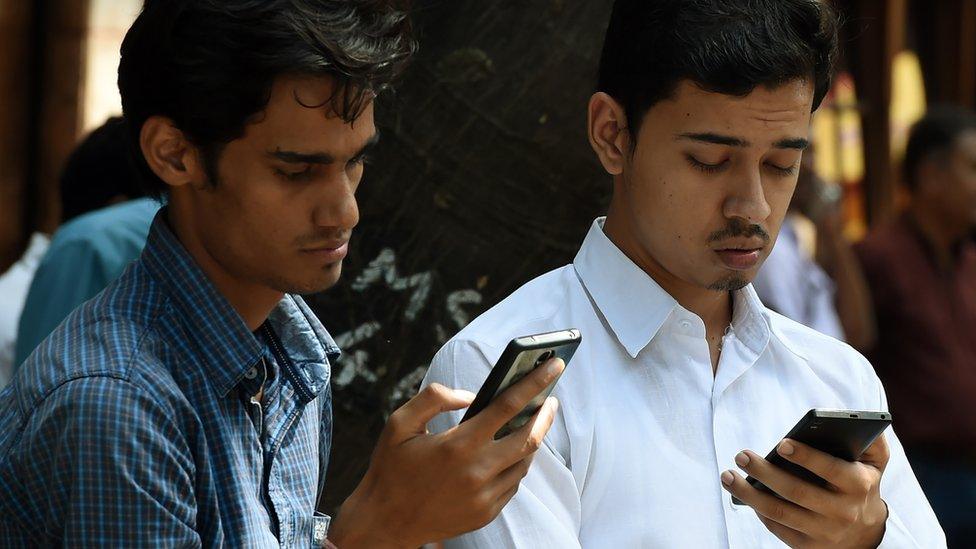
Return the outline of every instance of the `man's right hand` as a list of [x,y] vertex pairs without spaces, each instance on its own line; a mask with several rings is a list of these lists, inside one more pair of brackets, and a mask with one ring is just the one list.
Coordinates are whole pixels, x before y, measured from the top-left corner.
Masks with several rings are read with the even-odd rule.
[[426,543],[450,538],[482,527],[495,518],[517,490],[554,419],[558,403],[551,397],[529,422],[518,430],[496,441],[493,435],[552,382],[566,366],[560,359],[552,359],[497,397],[486,409],[468,421],[443,433],[432,435],[427,432],[427,423],[440,413],[462,409],[470,405],[475,395],[465,391],[455,391],[433,383],[390,416],[372,456],[370,466],[363,480],[343,505],[330,530],[329,540],[338,547],[417,547]]

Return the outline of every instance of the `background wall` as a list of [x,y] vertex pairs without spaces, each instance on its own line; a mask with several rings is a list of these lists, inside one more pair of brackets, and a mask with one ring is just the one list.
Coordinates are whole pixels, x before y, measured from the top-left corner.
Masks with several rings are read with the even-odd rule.
[[592,88],[610,2],[479,0],[475,10],[472,2],[426,2],[415,12],[422,49],[395,96],[379,114],[382,144],[359,192],[362,219],[353,240],[340,286],[313,299],[312,305],[346,352],[334,376],[335,442],[326,504],[341,502],[365,469],[366,459],[388,411],[413,392],[435,351],[468,320],[534,276],[571,261],[592,219],[605,210],[610,188],[589,146],[585,133],[586,107]]

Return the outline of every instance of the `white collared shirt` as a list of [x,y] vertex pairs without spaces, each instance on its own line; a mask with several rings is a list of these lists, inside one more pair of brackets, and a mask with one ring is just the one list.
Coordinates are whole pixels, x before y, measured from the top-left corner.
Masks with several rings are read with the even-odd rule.
[[[580,328],[584,339],[553,392],[560,402],[558,416],[519,491],[496,520],[484,528],[447,543],[447,547],[503,548],[752,548],[784,546],[760,522],[751,508],[733,505],[719,478],[723,470],[735,469],[734,456],[744,448],[765,455],[810,408],[888,410],[883,389],[868,361],[851,348],[764,308],[750,285],[734,294],[733,330],[725,338],[717,372],[713,373],[702,319],[685,309],[630,260],[602,232],[603,219],[596,220],[573,264],[536,278],[475,320],[439,351],[425,380],[476,392],[512,337],[570,328]],[[892,430],[886,432],[892,453],[882,481],[881,493],[890,510],[882,547],[944,548],[945,538]],[[437,433],[457,424],[463,411],[439,415],[429,426]]]

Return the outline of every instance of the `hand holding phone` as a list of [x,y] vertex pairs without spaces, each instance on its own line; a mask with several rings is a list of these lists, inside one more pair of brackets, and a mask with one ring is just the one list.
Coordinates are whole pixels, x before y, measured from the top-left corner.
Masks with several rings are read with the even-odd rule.
[[[560,359],[567,365],[581,342],[580,330],[571,329],[514,338],[508,345],[498,360],[462,419],[461,424],[472,418],[486,408],[494,399],[531,372],[553,359]],[[497,432],[494,438],[499,439],[516,430],[528,422],[543,404],[554,388],[557,378],[551,383]]]
[[481,527],[494,519],[515,493],[553,421],[557,407],[554,399],[548,399],[523,427],[497,442],[495,434],[550,387],[562,372],[564,364],[557,360],[549,360],[516,383],[469,421],[439,434],[428,433],[427,423],[440,413],[469,407],[476,396],[466,391],[455,390],[433,383],[391,414],[374,451],[366,475],[345,503],[329,531],[331,541],[338,546],[362,547],[387,546],[395,539],[397,546],[418,547],[429,542],[450,538]]
[[891,421],[889,413],[846,410],[810,410],[765,459],[747,449],[736,456],[736,464],[749,474],[748,480],[733,471],[724,471],[721,476],[722,484],[738,503],[753,507],[765,527],[788,545],[828,545],[877,546],[884,534],[888,508],[880,496],[880,482],[889,457],[887,442],[882,433]]

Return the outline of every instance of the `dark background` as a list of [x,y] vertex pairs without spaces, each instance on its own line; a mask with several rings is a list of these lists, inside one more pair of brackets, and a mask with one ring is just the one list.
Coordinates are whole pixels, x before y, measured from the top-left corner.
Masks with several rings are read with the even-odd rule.
[[445,0],[418,2],[415,17],[421,49],[394,96],[385,97],[377,114],[382,140],[358,193],[362,219],[355,233],[339,286],[308,300],[345,352],[333,374],[335,436],[324,506],[331,511],[351,492],[366,468],[370,452],[389,412],[412,395],[435,351],[472,318],[533,277],[571,261],[593,218],[605,210],[611,184],[589,146],[585,131],[587,101],[594,87],[596,69],[611,1],[480,0],[476,3]]

